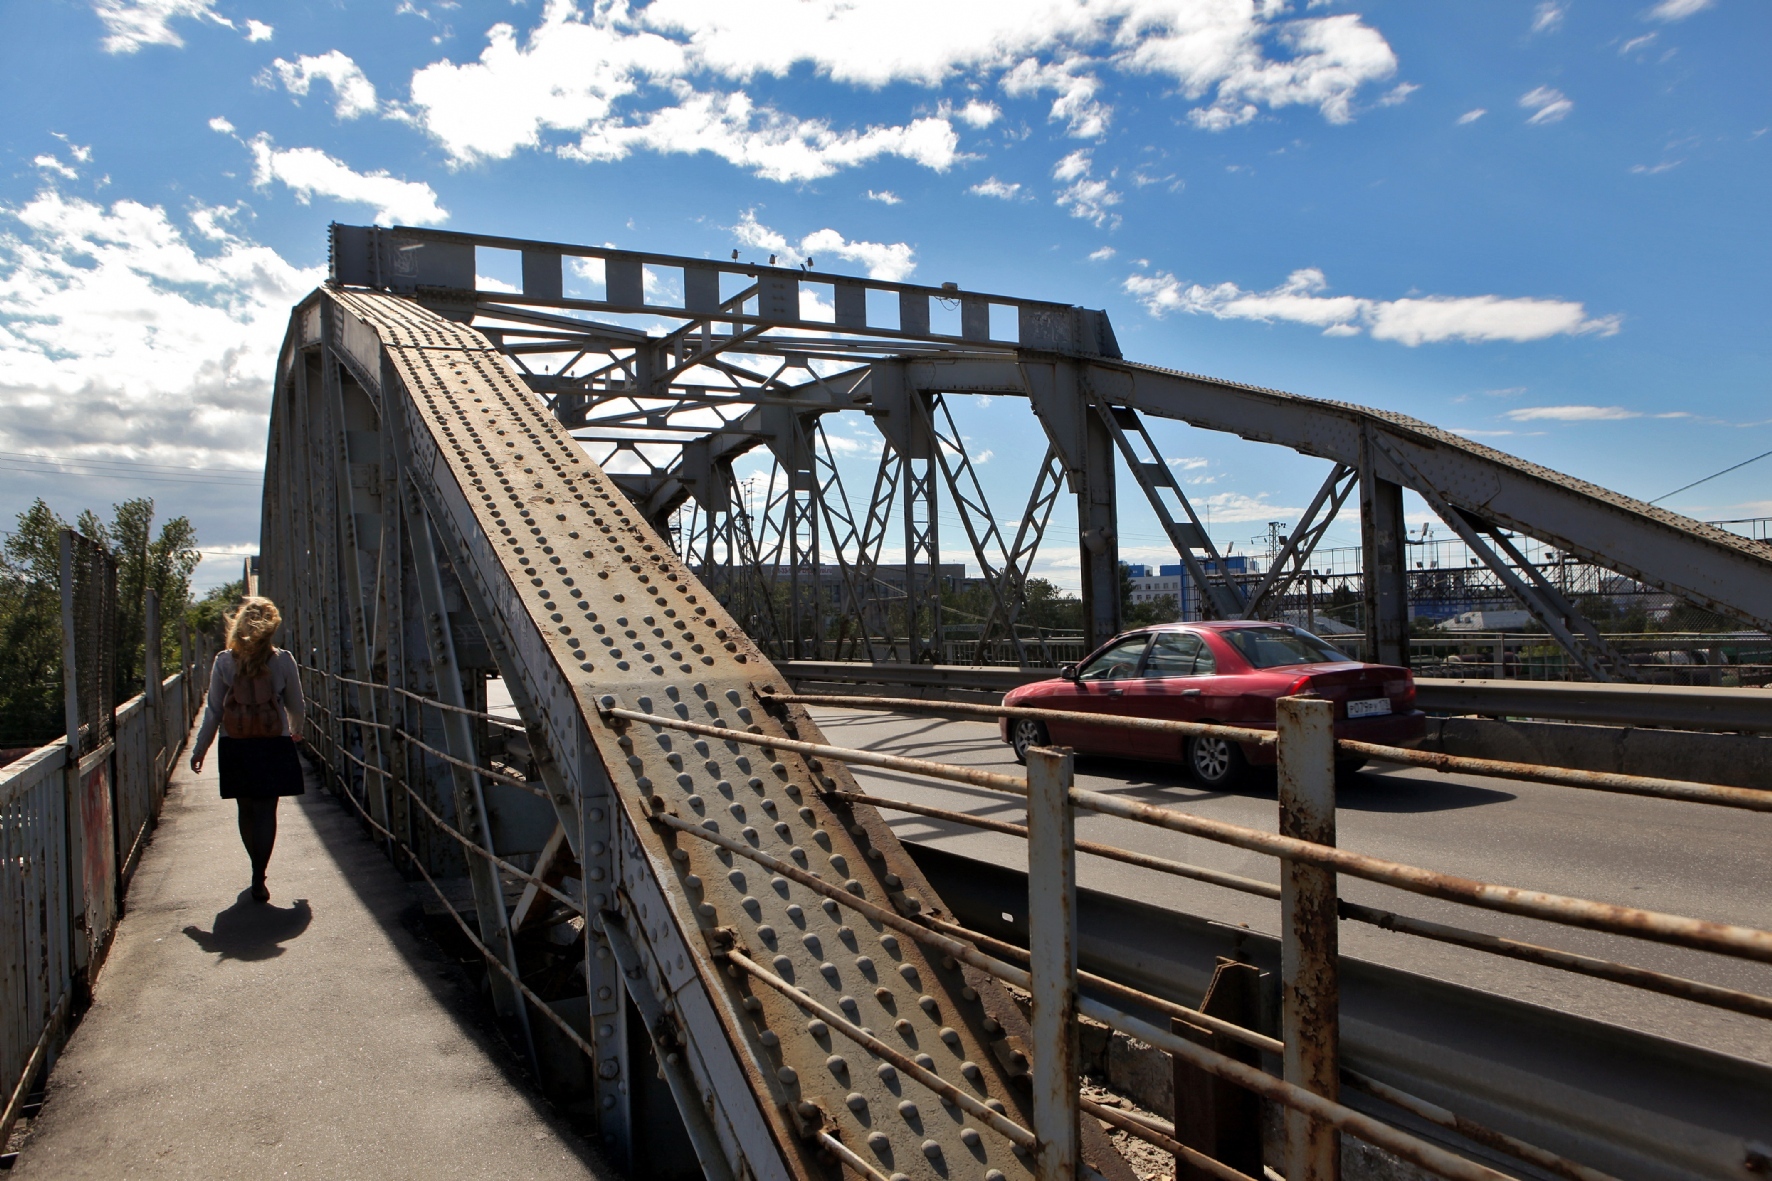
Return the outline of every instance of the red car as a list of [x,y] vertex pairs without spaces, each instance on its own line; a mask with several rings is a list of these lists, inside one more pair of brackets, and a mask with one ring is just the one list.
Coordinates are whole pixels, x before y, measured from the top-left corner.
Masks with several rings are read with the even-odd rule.
[[[1416,709],[1414,676],[1406,668],[1356,662],[1307,631],[1262,620],[1163,625],[1119,635],[1078,665],[1065,665],[1059,677],[1016,688],[1005,696],[1004,705],[1185,721],[1216,722],[1271,730],[1275,725],[1277,698],[1310,693],[1336,702],[1335,736],[1391,745],[1409,745],[1425,735],[1426,716]],[[1219,788],[1235,781],[1249,765],[1273,765],[1274,748],[1240,744],[1212,735],[1191,738],[1105,726],[1004,718],[1000,733],[1022,762],[1029,746],[1053,744],[1088,753],[1184,763],[1203,784]],[[1365,760],[1338,761],[1340,769],[1354,770]]]

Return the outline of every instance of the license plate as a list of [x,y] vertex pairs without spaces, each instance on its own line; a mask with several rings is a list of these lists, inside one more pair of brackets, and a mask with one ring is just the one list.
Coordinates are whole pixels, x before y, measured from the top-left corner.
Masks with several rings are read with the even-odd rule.
[[1392,711],[1391,703],[1388,698],[1377,698],[1375,699],[1348,701],[1347,706],[1347,714],[1349,718],[1389,715]]

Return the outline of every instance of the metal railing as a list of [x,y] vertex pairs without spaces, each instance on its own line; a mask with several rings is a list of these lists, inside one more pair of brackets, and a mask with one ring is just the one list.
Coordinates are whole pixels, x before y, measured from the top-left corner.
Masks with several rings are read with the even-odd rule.
[[[1338,1101],[1340,1087],[1354,1089],[1484,1147],[1571,1181],[1611,1181],[1607,1174],[1341,1066],[1337,1054],[1337,922],[1354,921],[1754,1016],[1772,1018],[1772,998],[1350,902],[1336,892],[1338,873],[1481,909],[1772,963],[1772,932],[1467,879],[1341,849],[1334,842],[1334,762],[1339,753],[1417,766],[1772,812],[1772,792],[1446,756],[1333,738],[1332,704],[1308,697],[1283,700],[1275,730],[1156,720],[1062,715],[1069,721],[1275,746],[1279,765],[1281,831],[1267,832],[1076,788],[1069,751],[1033,750],[1025,776],[955,765],[704,723],[625,708],[606,697],[598,705],[605,725],[689,732],[717,742],[803,756],[830,804],[918,814],[1023,838],[1029,847],[1028,948],[1024,950],[916,908],[906,913],[865,899],[858,890],[760,850],[753,835],[725,833],[714,821],[679,816],[655,797],[650,821],[670,837],[707,842],[821,894],[829,902],[1032,994],[1033,1033],[1021,1064],[1035,1089],[1030,1128],[969,1094],[965,1080],[946,1078],[755,960],[742,940],[730,936],[716,955],[750,987],[770,990],[886,1066],[921,1083],[1020,1147],[1039,1177],[1075,1176],[1080,1114],[1103,1120],[1223,1181],[1260,1181],[1198,1151],[1169,1121],[1098,1105],[1077,1092],[1076,1019],[1086,1017],[1156,1047],[1207,1076],[1286,1109],[1287,1178],[1330,1178],[1341,1133],[1364,1140],[1437,1175],[1464,1181],[1495,1181],[1507,1175]],[[1109,859],[1281,902],[1283,921],[1280,1029],[1268,1032],[1193,1008],[1077,968],[1074,923],[1077,855]],[[509,958],[471,928],[405,836],[377,818],[384,790],[464,851],[563,905],[566,915],[594,923],[583,902],[460,831],[414,789],[397,758],[366,759],[365,735],[385,734],[462,771],[546,795],[546,790],[498,768],[453,757],[395,724],[337,714],[313,693],[309,747],[333,786],[399,859],[421,875],[488,966],[588,1057],[594,1048],[519,976]],[[1279,885],[1074,836],[1077,809],[1199,837],[1280,859]],[[839,787],[821,761],[907,773],[1001,792],[1027,801],[1027,821],[1021,825]],[[1048,720],[1054,711],[896,699],[783,693],[761,699],[791,729],[790,706],[837,706]],[[305,668],[311,681],[400,694],[413,703],[515,730],[510,720],[388,686]],[[884,1177],[855,1147],[822,1129],[813,1134],[825,1150],[864,1177]],[[1155,1026],[1139,1012],[1168,1016],[1171,1029]],[[1204,1045],[1192,1029],[1222,1040]]]
[[[66,743],[49,744],[0,770],[0,1147],[50,1066],[102,961],[129,881],[163,805],[170,774],[202,700],[194,663],[162,681],[154,648],[150,645],[149,689],[117,709],[114,735],[97,748],[71,760]],[[157,620],[150,619],[149,634],[158,642]]]
[[[1293,1181],[1335,1177],[1340,1133],[1353,1136],[1438,1175],[1463,1181],[1495,1181],[1506,1174],[1338,1102],[1340,1086],[1356,1088],[1470,1140],[1572,1181],[1604,1181],[1606,1174],[1340,1067],[1337,1057],[1338,920],[1348,919],[1762,1017],[1772,1016],[1772,998],[1356,905],[1338,897],[1337,875],[1343,874],[1471,907],[1762,962],[1772,962],[1772,932],[1463,878],[1338,848],[1335,841],[1335,761],[1338,752],[1443,769],[1497,773],[1487,760],[1458,760],[1333,738],[1333,703],[1313,698],[1282,699],[1275,731],[1153,720],[1093,719],[1088,723],[1218,737],[1276,746],[1279,766],[1280,831],[1268,832],[1074,787],[1071,753],[1034,747],[1024,776],[862,750],[691,721],[685,704],[672,716],[625,709],[606,696],[599,707],[607,724],[695,733],[707,739],[804,756],[830,802],[920,814],[1022,837],[1028,848],[1028,947],[1025,952],[914,907],[902,912],[866,900],[853,882],[835,883],[759,849],[754,833],[724,833],[717,821],[683,818],[654,797],[651,821],[673,838],[707,842],[817,892],[834,904],[1032,994],[1031,1074],[1034,1097],[1032,1129],[971,1098],[963,1082],[941,1077],[757,962],[733,933],[718,953],[751,987],[777,991],[811,1018],[995,1128],[1025,1151],[1042,1179],[1075,1176],[1079,1114],[1087,1111],[1225,1181],[1248,1176],[1181,1143],[1174,1125],[1100,1107],[1079,1096],[1076,1069],[1076,1017],[1089,1018],[1169,1053],[1176,1061],[1285,1109],[1285,1176]],[[1283,929],[1279,1036],[1193,1009],[1078,970],[1075,919],[1077,854],[1102,856],[1280,901]],[[1078,809],[1202,838],[1279,859],[1282,869],[1278,886],[1075,838],[1074,817]],[[905,772],[997,791],[1026,801],[1026,824],[1018,825],[839,788],[821,760]],[[1772,793],[1515,765],[1504,770],[1513,777],[1756,810],[1772,810]],[[782,694],[764,701],[791,730],[790,705],[937,710],[924,702]],[[1190,1037],[1189,1030],[1219,1036],[1268,1058],[1264,1067]],[[840,1145],[830,1150],[866,1176],[880,1175],[866,1160]],[[1096,996],[1177,1021],[1167,1030]],[[1039,716],[1049,711],[973,706],[993,716]]]

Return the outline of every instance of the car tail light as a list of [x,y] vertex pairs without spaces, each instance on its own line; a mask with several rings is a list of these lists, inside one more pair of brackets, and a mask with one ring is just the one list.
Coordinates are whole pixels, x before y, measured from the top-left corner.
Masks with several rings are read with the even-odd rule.
[[1416,686],[1412,675],[1386,681],[1384,687],[1385,695],[1391,699],[1395,708],[1405,710],[1414,708],[1416,697]]
[[1314,686],[1313,679],[1309,674],[1298,678],[1291,684],[1283,696],[1318,696]]

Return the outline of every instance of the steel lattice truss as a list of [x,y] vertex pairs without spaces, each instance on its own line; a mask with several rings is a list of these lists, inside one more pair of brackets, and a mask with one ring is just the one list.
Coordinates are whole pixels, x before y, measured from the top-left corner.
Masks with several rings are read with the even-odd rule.
[[[991,603],[972,650],[1026,663],[1041,660],[1042,633],[1023,622],[1024,586],[1062,491],[1075,495],[1086,647],[1119,629],[1117,485],[1122,474],[1149,502],[1211,617],[1259,616],[1279,609],[1335,515],[1358,494],[1364,544],[1367,651],[1378,659],[1407,662],[1407,594],[1402,489],[1415,490],[1594,679],[1629,678],[1630,669],[1560,590],[1517,553],[1516,532],[1763,629],[1772,623],[1772,564],[1765,546],[1535,466],[1406,417],[1125,362],[1104,313],[1067,305],[789,268],[431,231],[334,226],[335,280],[408,295],[481,331],[716,592],[768,652],[784,657],[939,660],[946,650],[942,592],[966,566],[978,570]],[[1153,416],[1278,444],[1331,462],[1321,488],[1258,583],[1232,577],[1147,429]],[[990,506],[947,401],[971,393],[1027,398],[1052,443],[1024,503]],[[869,417],[882,452],[871,479],[846,487],[825,426],[839,413]],[[521,291],[477,290],[477,250],[521,255]],[[732,463],[762,447],[767,473],[741,484]]]

